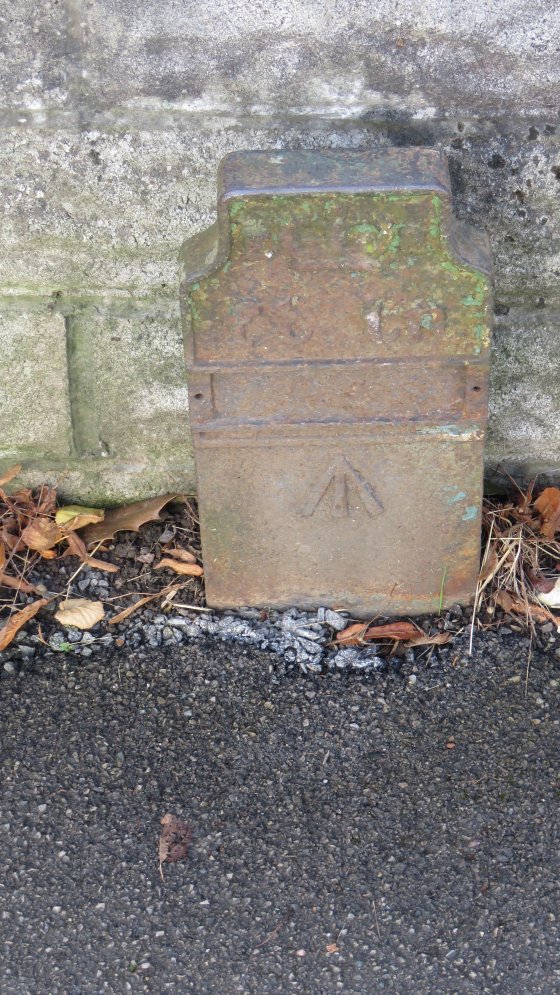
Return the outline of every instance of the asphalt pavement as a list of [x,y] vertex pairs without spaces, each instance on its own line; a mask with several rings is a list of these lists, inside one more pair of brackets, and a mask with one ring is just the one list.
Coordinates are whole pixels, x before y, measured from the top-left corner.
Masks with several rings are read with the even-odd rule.
[[[88,657],[47,651],[19,674],[3,672],[0,687],[2,732],[0,841],[1,853],[2,995],[83,995],[127,992],[270,995],[334,995],[490,993],[548,995],[560,991],[559,660],[557,636],[551,634],[547,651],[529,650],[526,638],[508,632],[476,636],[474,657],[467,656],[466,637],[397,673],[306,675],[286,671],[273,656],[213,640],[152,649],[99,651]],[[193,835],[187,858],[158,867],[160,818],[170,812],[188,824]]]

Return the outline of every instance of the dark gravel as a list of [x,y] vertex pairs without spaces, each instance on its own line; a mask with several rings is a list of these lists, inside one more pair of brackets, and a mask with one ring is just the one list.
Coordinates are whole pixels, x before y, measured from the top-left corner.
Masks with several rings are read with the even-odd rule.
[[[3,672],[0,687],[3,737],[0,888],[3,952],[0,981],[2,995],[54,995],[138,991],[233,995],[424,993],[554,993],[560,987],[558,772],[560,662],[552,634],[548,651],[533,653],[526,695],[527,642],[517,635],[488,635],[476,637],[474,658],[468,658],[462,637],[427,665],[405,661],[399,673],[307,675],[285,672],[274,656],[209,640],[134,650],[108,647],[89,657],[49,652],[18,673]],[[158,820],[168,810],[189,822],[194,835],[188,860],[157,869]]]

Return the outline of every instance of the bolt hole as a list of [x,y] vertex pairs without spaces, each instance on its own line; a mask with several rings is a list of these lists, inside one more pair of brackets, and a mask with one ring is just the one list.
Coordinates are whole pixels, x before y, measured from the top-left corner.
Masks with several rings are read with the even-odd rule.
[[475,392],[479,392],[481,391],[481,387],[478,385],[476,385],[472,387],[472,390]]
[[202,393],[198,392],[200,393],[195,393],[194,398],[197,400],[202,400],[204,397],[203,393]]

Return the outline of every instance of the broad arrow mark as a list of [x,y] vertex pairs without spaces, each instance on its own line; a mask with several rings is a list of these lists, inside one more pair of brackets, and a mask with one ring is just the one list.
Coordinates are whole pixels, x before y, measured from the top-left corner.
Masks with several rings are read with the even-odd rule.
[[350,516],[349,496],[356,491],[366,513],[371,517],[381,514],[384,510],[371,485],[356,468],[352,466],[346,457],[340,456],[328,469],[313,488],[311,493],[300,513],[302,517],[309,517],[313,515],[329,490],[331,494],[331,517],[336,518],[346,518]]

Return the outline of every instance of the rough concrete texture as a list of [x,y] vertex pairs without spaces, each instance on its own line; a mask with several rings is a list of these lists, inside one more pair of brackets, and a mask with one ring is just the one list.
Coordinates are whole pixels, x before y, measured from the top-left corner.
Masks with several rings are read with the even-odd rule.
[[3,382],[0,394],[0,422],[3,432],[0,442],[0,454],[7,459],[23,456],[30,458],[44,456],[52,460],[69,455],[72,447],[70,428],[68,386],[64,373],[66,360],[65,325],[63,317],[43,310],[42,312],[0,312],[0,337],[2,353]]
[[[80,0],[40,4],[17,0],[0,19],[0,124],[4,129],[0,181],[4,210],[0,258],[0,314],[15,305],[32,313],[50,304],[70,322],[79,312],[81,326],[102,351],[105,338],[93,316],[118,312],[129,330],[131,354],[127,391],[142,395],[150,362],[157,364],[158,409],[166,408],[166,435],[156,442],[138,412],[138,397],[122,411],[109,399],[122,397],[122,372],[108,351],[95,402],[118,427],[117,462],[167,465],[182,488],[194,486],[190,441],[182,428],[185,419],[183,364],[174,308],[178,283],[177,252],[182,240],[214,220],[216,165],[225,152],[246,148],[376,148],[413,144],[439,147],[449,155],[457,215],[489,231],[496,265],[497,314],[507,316],[509,333],[497,332],[496,365],[507,372],[502,343],[517,336],[516,354],[525,370],[522,388],[496,373],[489,466],[506,459],[523,476],[528,467],[554,472],[560,464],[560,440],[552,438],[549,425],[552,397],[546,344],[523,360],[522,343],[530,340],[535,323],[557,336],[560,299],[560,224],[557,206],[560,183],[558,100],[560,9],[546,0],[396,2],[280,3],[270,6],[242,0],[234,9],[220,0],[206,6],[168,0],[137,5],[109,0],[90,5]],[[125,484],[103,456],[78,456],[63,479],[69,496],[96,490],[108,499],[162,489],[157,477],[139,468]],[[158,332],[157,343],[165,342],[165,359],[160,364],[142,314],[166,311],[167,331]],[[523,433],[516,427],[509,400],[514,388],[528,399]],[[27,455],[15,427],[5,430],[4,446]],[[67,382],[65,363],[51,358],[51,381]],[[42,465],[30,464],[30,478],[44,475],[52,450],[44,447]],[[41,417],[35,416],[34,440],[41,440]],[[137,390],[133,383],[137,366],[141,368]]]

